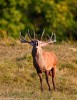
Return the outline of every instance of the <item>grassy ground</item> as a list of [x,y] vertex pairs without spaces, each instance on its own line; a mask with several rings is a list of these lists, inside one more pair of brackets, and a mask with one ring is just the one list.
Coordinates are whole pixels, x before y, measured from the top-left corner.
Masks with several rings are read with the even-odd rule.
[[43,75],[44,79],[43,77],[44,92],[42,93],[40,89],[40,84],[38,76],[35,69],[34,68],[32,62],[31,51],[32,47],[26,44],[22,44],[18,41],[14,42],[16,41],[4,42],[0,41],[0,100],[77,100],[77,43],[73,44],[67,43],[69,44],[62,42],[64,43],[58,44],[48,45],[47,47],[43,48],[44,50],[49,51],[54,51],[56,54],[58,59],[58,63],[57,65],[55,81],[56,81],[56,91],[53,90],[51,77],[50,76],[50,80],[52,91],[49,92],[48,89],[45,79],[44,73]]

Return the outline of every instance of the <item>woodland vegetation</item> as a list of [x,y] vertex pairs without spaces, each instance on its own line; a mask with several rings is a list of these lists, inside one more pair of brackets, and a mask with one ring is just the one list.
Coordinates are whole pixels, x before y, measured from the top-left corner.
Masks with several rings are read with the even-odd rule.
[[7,38],[11,36],[11,37],[18,38],[19,36],[19,32],[22,31],[24,36],[24,34],[26,34],[28,29],[30,29],[31,34],[33,35],[33,30],[34,32],[34,29],[37,34],[38,37],[42,32],[44,28],[45,30],[45,36],[49,35],[53,32],[55,32],[58,40],[77,40],[77,0],[45,0],[0,0],[0,37]]

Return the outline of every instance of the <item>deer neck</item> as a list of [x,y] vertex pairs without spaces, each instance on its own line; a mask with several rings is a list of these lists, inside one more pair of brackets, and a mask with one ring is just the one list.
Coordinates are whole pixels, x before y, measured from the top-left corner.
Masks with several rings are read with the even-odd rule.
[[32,54],[33,58],[33,63],[35,67],[38,66],[39,66],[39,69],[42,70],[43,70],[43,69],[45,65],[44,57],[43,56],[43,52],[42,48],[41,48],[37,49],[36,53],[35,54],[34,49]]
[[37,62],[39,65],[40,67],[43,61],[43,52],[42,48],[38,48],[36,53],[36,57],[35,58]]
[[43,51],[41,47],[38,47],[37,49],[36,56],[41,57]]
[[38,59],[42,59],[42,53],[43,51],[41,47],[39,47],[38,49],[37,47],[37,51],[35,48],[33,48],[32,53],[33,58]]

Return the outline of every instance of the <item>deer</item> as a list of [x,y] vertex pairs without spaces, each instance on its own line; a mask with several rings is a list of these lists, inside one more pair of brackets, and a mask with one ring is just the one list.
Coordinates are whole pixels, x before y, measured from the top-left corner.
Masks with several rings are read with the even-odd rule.
[[[51,39],[49,41],[45,42],[42,41],[37,39],[31,39],[31,37],[29,32],[28,30],[28,35],[30,39],[30,41],[28,41],[24,38],[23,37],[20,32],[20,39],[21,43],[27,43],[31,45],[32,47],[32,51],[33,63],[34,67],[36,70],[39,77],[41,86],[41,90],[43,91],[43,84],[42,73],[44,72],[46,76],[46,81],[48,85],[49,91],[51,90],[49,80],[49,74],[52,78],[53,88],[55,91],[55,80],[54,82],[55,74],[56,66],[57,62],[57,58],[54,52],[48,52],[43,50],[42,47],[43,47],[51,43],[55,43],[56,41],[56,35],[53,36],[55,36],[53,40]],[[41,40],[43,36],[43,35],[42,35]],[[44,32],[42,33],[44,34]],[[50,37],[52,38],[52,36]]]

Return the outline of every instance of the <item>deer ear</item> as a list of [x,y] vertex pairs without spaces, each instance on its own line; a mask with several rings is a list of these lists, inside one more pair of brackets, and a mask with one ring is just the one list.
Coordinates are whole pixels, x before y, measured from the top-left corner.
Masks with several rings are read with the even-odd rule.
[[40,45],[41,47],[45,46],[49,43],[42,42],[41,40]]
[[34,44],[33,40],[32,42],[31,40],[30,45],[33,46]]
[[35,43],[30,43],[31,46],[35,45],[33,44]]
[[42,43],[41,47],[42,45],[42,47],[47,45],[49,43]]
[[38,40],[36,43],[37,47],[38,45]]

